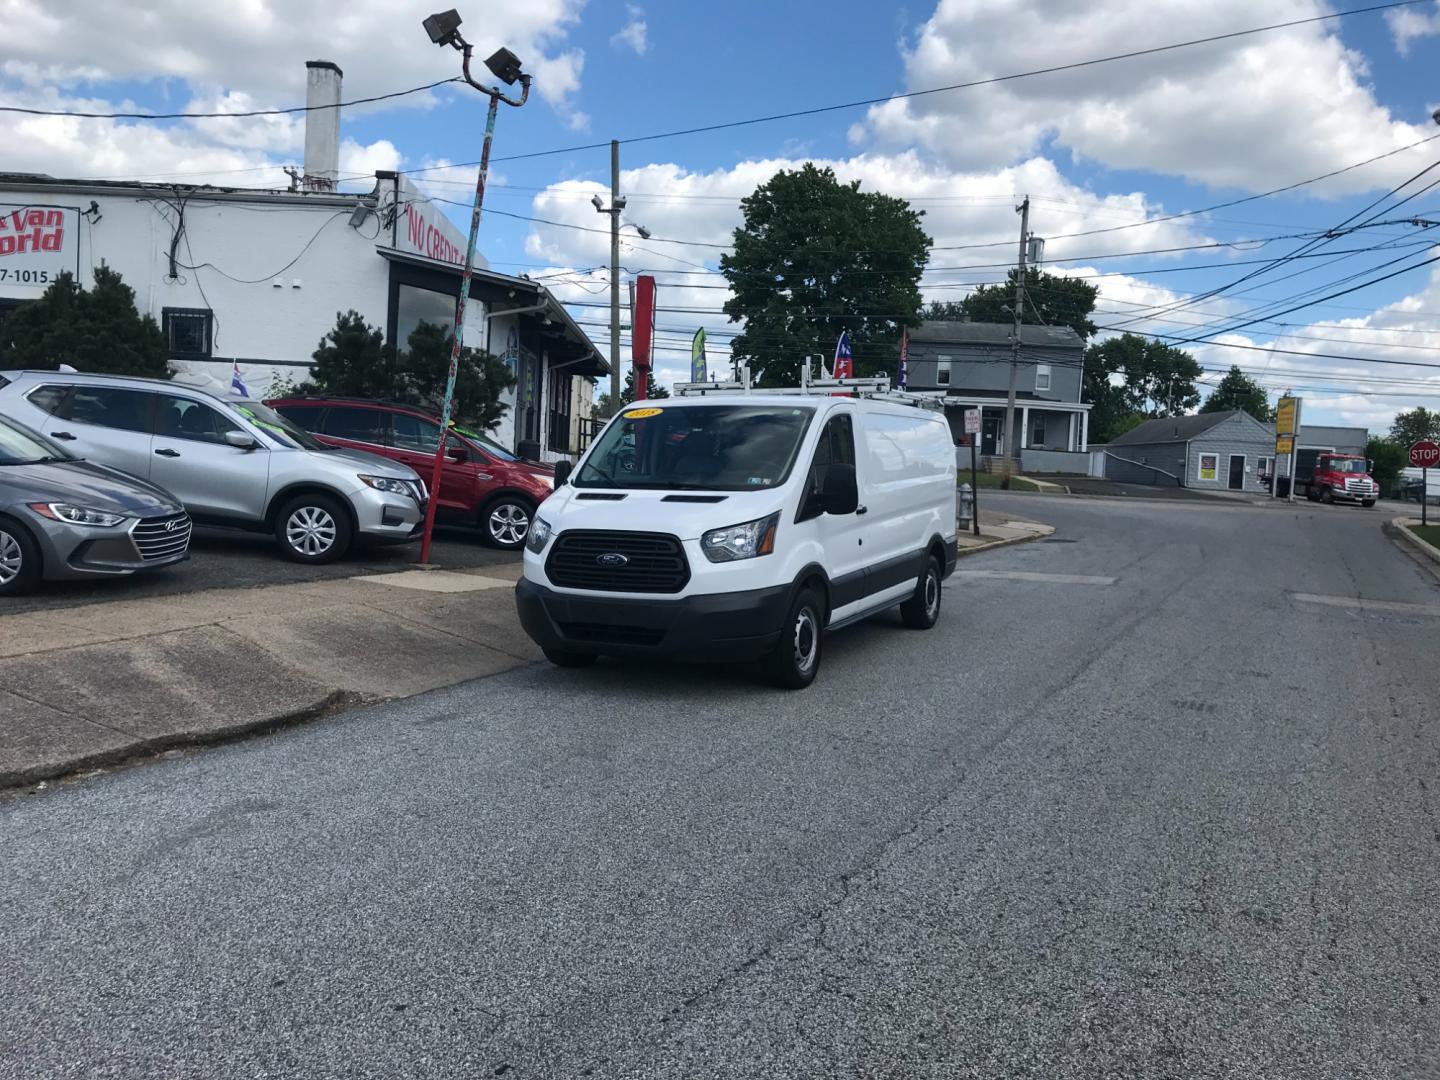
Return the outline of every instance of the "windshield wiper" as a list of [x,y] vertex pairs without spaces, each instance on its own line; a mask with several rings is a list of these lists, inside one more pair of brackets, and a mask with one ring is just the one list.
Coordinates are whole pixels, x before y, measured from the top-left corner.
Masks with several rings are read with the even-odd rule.
[[[621,486],[610,473],[594,463],[587,463],[585,467],[585,472],[592,472],[597,474],[608,483],[611,488],[619,488]],[[585,478],[582,474],[577,480],[584,482]]]

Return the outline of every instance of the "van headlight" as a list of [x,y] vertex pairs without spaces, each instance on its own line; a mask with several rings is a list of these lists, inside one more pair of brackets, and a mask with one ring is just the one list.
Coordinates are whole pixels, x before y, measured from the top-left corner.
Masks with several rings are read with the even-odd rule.
[[713,562],[726,562],[746,559],[773,553],[780,515],[778,511],[767,517],[706,532],[701,539],[701,546],[707,558]]
[[551,525],[542,518],[536,517],[533,521],[528,531],[525,543],[526,550],[538,555],[543,550],[551,535],[552,529]]

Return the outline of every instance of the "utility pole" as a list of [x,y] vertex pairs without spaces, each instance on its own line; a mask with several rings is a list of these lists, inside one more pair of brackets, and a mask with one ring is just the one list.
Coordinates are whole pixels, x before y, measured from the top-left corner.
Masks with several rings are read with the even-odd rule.
[[610,209],[611,241],[610,271],[611,285],[610,333],[611,397],[612,406],[618,410],[621,384],[620,374],[621,360],[620,333],[620,279],[619,256],[620,213],[626,204],[619,194],[620,179],[619,140],[611,140],[611,205]]
[[1030,201],[1027,195],[1021,205],[1015,209],[1021,214],[1021,227],[1018,254],[1018,269],[1013,310],[1013,325],[1005,426],[1006,455],[1018,462],[1021,456],[1020,449],[1022,440],[1015,431],[1016,385],[1021,339],[1021,332],[1025,286],[1028,233],[1028,220]]

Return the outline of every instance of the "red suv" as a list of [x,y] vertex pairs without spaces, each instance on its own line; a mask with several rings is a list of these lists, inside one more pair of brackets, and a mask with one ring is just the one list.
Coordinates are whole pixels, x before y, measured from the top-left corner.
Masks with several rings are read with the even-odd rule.
[[[553,491],[554,477],[551,466],[522,460],[479,433],[453,425],[446,443],[446,462],[437,502],[437,514],[448,521],[479,525],[490,544],[513,551],[522,547],[537,507]],[[439,432],[438,417],[422,408],[363,399],[308,396],[267,400],[266,404],[329,445],[368,451],[408,465],[429,484]]]

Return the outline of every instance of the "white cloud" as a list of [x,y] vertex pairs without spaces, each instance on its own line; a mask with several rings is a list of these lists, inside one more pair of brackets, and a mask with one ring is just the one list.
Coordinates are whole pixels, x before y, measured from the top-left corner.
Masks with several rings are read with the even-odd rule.
[[630,4],[627,8],[628,22],[609,39],[613,46],[626,46],[642,57],[648,50],[648,29],[644,9],[638,5]]
[[1392,33],[1397,51],[1402,55],[1408,55],[1412,40],[1423,37],[1440,35],[1440,0],[1437,0],[1432,11],[1414,8],[1403,8],[1386,12],[1386,19]]
[[[880,147],[923,146],[956,168],[992,168],[1026,158],[1048,140],[1077,157],[1118,169],[1141,169],[1214,185],[1259,190],[1321,173],[1412,143],[1433,133],[1427,119],[1412,125],[1379,104],[1367,83],[1364,58],[1343,46],[1333,22],[1305,26],[1063,72],[877,105],[851,137]],[[1273,0],[1259,17],[1253,0],[1116,0],[1060,7],[1045,0],[942,0],[905,55],[907,87],[916,90],[1032,70],[1223,33],[1262,23],[1309,17],[1328,11],[1322,0]],[[1410,175],[1427,154],[1418,149],[1325,183],[1325,195],[1363,190]]]

